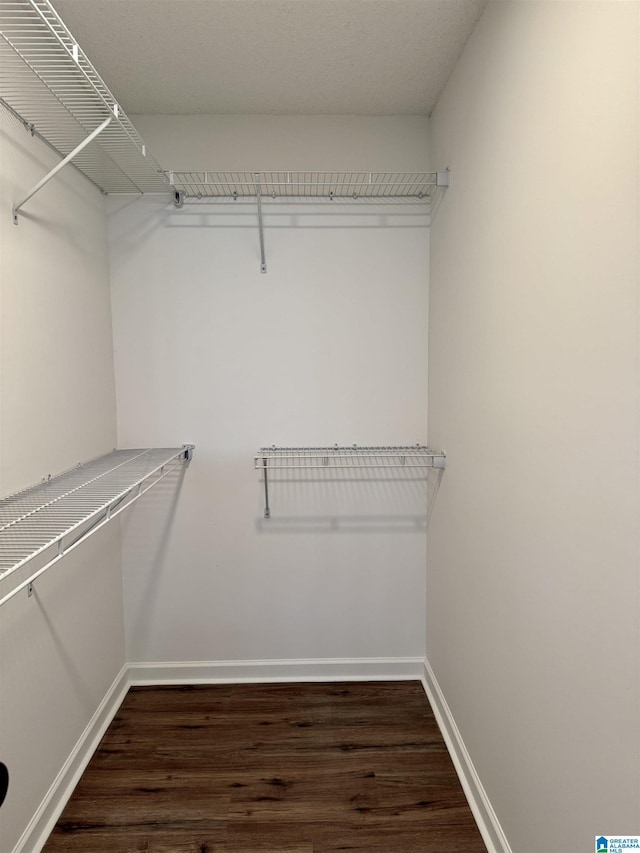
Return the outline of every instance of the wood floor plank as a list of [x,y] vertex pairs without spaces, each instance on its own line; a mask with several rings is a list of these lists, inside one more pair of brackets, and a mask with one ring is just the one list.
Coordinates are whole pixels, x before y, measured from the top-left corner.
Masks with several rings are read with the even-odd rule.
[[54,849],[68,853],[135,853],[142,851],[146,853],[228,853],[226,822],[216,827],[205,821],[193,824],[166,823],[160,826],[139,826],[112,829],[107,833],[102,827],[69,829],[66,833],[57,827],[44,850]]
[[351,684],[274,684],[136,688],[131,689],[45,846],[45,853],[333,853],[346,850],[379,853],[487,853],[419,681]]

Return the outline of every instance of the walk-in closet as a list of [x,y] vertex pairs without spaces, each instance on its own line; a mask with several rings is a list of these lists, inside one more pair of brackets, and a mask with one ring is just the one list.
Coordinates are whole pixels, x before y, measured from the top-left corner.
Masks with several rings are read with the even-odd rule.
[[0,852],[195,853],[576,853],[640,848],[640,714],[640,2],[634,0],[0,0]]

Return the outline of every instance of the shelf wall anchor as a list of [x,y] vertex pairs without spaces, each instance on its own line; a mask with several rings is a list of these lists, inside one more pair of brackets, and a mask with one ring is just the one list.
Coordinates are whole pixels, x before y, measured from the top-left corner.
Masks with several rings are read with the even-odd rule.
[[14,224],[18,225],[18,216],[22,207],[66,165],[101,133],[108,127],[114,117],[118,115],[118,108],[114,105],[113,114],[106,119],[75,148],[67,155],[18,203],[14,205],[12,211]]
[[256,172],[254,175],[254,179],[257,203],[257,208],[260,246],[261,264],[260,270],[263,274],[267,272],[267,268],[265,254],[262,208],[262,198],[260,182],[260,173]]

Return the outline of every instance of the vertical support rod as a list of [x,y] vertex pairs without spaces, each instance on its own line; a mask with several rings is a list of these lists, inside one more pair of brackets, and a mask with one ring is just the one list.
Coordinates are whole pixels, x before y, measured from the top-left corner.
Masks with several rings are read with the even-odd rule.
[[264,483],[265,489],[265,506],[264,515],[265,519],[269,519],[270,517],[269,497],[268,492],[268,485],[267,462],[267,458],[263,458]]
[[264,240],[263,221],[262,212],[262,201],[260,181],[260,173],[256,172],[254,175],[254,179],[257,203],[257,208],[259,232],[261,263],[261,273],[266,273],[267,271]]
[[13,216],[14,224],[18,224],[18,215],[22,207],[68,163],[89,144],[112,122],[113,114],[104,121],[46,175],[20,202],[13,206]]

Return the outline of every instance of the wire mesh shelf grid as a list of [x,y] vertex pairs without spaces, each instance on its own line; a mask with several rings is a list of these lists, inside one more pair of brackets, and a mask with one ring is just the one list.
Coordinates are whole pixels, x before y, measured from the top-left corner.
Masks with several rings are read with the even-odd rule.
[[442,186],[447,172],[352,172],[302,171],[229,172],[209,171],[170,171],[165,174],[168,181],[175,190],[184,194],[185,198],[254,198],[258,196],[265,198],[402,198],[428,198],[436,186]]
[[337,445],[322,447],[278,447],[274,446],[261,448],[254,458],[254,467],[259,470],[276,470],[322,468],[419,468],[444,467],[445,454],[440,451],[434,451],[423,444],[395,446],[341,446]]
[[290,472],[294,471],[306,478],[305,471],[321,469],[328,472],[337,469],[351,473],[338,475],[343,479],[354,476],[359,476],[359,472],[371,471],[392,470],[397,473],[411,469],[440,469],[441,476],[446,464],[446,455],[444,451],[435,451],[424,445],[372,446],[341,446],[336,444],[332,446],[302,447],[278,447],[274,445],[261,448],[254,458],[254,468],[262,472],[262,480],[264,487],[264,517],[268,520],[271,516],[269,496],[269,484],[271,475],[276,475],[276,482],[281,479],[277,476],[280,471]]
[[32,131],[42,138],[62,156],[66,156],[108,117],[113,119],[98,138],[76,155],[73,163],[105,193],[159,192],[168,189],[163,170],[150,154],[131,122],[116,102],[115,98],[48,0],[4,0],[0,5],[0,101]]
[[[38,571],[38,575],[81,540],[93,528],[88,525],[107,522],[162,479],[191,459],[192,445],[185,445],[180,448],[155,448],[114,451],[22,491],[0,499],[0,582],[38,556],[58,546],[55,558]],[[0,599],[0,605],[11,597],[29,581],[24,582]],[[74,533],[79,535],[76,541],[70,544],[69,539]]]

